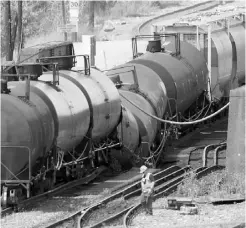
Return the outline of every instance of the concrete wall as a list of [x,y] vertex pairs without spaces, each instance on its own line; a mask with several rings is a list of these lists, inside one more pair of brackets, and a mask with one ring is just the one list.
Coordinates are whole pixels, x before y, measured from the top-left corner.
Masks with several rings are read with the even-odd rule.
[[245,172],[245,106],[246,108],[245,101],[245,86],[235,89],[230,91],[230,104],[229,111],[228,128],[227,141],[226,164],[227,168],[229,172]]

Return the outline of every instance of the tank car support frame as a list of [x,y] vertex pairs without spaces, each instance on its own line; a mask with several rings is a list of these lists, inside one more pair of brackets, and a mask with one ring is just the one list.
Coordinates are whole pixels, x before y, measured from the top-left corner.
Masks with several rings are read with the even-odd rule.
[[[1,184],[10,185],[8,186],[19,184],[25,188],[27,192],[27,198],[30,198],[30,186],[32,175],[31,177],[32,171],[31,166],[32,168],[31,159],[32,154],[30,148],[23,146],[1,146],[1,148],[19,148],[26,149],[28,151],[28,155],[29,159],[28,166],[29,171],[28,174],[28,180],[22,180],[17,177],[20,173],[16,175],[11,172],[5,164],[1,161],[1,166],[3,166],[11,175],[16,180],[1,180]],[[3,189],[6,191],[8,190]],[[3,188],[5,187],[4,185]],[[7,189],[7,186],[6,187]],[[4,191],[3,192],[4,194]]]

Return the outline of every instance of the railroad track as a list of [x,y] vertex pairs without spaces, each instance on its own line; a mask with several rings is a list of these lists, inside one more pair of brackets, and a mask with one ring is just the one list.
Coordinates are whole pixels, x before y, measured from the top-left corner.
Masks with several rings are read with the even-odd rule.
[[[102,214],[102,210],[108,205],[113,202],[117,202],[118,201],[121,203],[122,196],[125,200],[123,206],[119,207],[116,212],[113,216],[104,215],[100,216],[103,217],[101,220],[97,218],[93,225],[90,227],[99,227],[103,224],[110,222],[112,220],[114,220],[123,215],[133,206],[134,202],[136,203],[137,197],[140,193],[141,183],[139,178],[134,183],[127,187],[118,190],[113,194],[99,201],[95,199],[96,203],[86,207],[67,217],[56,221],[48,226],[45,226],[45,228],[51,228],[63,226],[66,227],[75,227],[77,222],[77,227],[83,227],[91,223],[91,218],[96,216]],[[158,184],[161,185],[165,181],[170,179],[174,176],[180,173],[184,173],[189,167],[181,168],[176,166],[172,166],[153,175],[158,180]],[[104,216],[109,218],[107,218],[105,221]],[[131,201],[129,200],[131,197]]]
[[[75,180],[65,184],[63,184],[51,190],[46,192],[32,197],[28,199],[22,201],[18,203],[18,208],[23,208],[29,205],[46,198],[51,197],[60,192],[69,190],[70,189],[83,184],[87,184],[93,180],[104,171],[106,170],[106,167],[102,166],[100,167],[99,167],[93,172],[89,175],[85,177],[78,180]],[[1,215],[2,217],[15,211],[13,207],[9,207],[2,210],[1,211]]]
[[[87,184],[93,180],[101,173],[105,170],[106,170],[106,167],[102,166],[102,167],[97,168],[93,173],[84,178],[82,178],[79,180],[75,180],[71,182],[64,184],[60,185],[57,187],[51,190],[41,194],[37,195],[25,200],[21,201],[18,205],[18,207],[24,207],[35,202],[52,196],[62,191],[65,191],[75,187],[79,185],[86,184]],[[1,216],[5,216],[5,215],[10,213],[13,212],[13,208],[11,207],[9,207],[2,210],[1,211]]]
[[[69,223],[68,227],[73,227],[76,223],[77,216],[81,215],[82,212],[93,205],[100,200],[100,199],[112,194],[112,192],[116,192],[125,187],[141,179],[141,175],[136,176],[132,179],[132,175],[136,173],[135,168],[118,176],[109,177],[104,175],[99,178],[91,178],[86,181],[88,182],[85,186],[85,181],[81,182],[81,180],[68,183],[70,186],[66,188],[59,188],[59,190],[53,191],[37,197],[32,198],[28,202],[22,203],[23,210],[21,207],[18,213],[0,218],[3,227],[14,227],[9,223],[16,223],[20,216],[20,222],[15,225],[22,224],[23,227],[41,228],[42,227],[60,227],[61,224],[67,221]],[[45,212],[45,216],[40,216],[39,213],[41,211]],[[104,167],[100,167],[102,172]],[[159,170],[153,170],[154,173]],[[93,179],[93,182],[89,182]],[[13,217],[15,221],[12,221]],[[36,220],[35,216],[38,217]]]
[[[112,197],[108,198],[106,202],[100,202],[96,205],[90,208],[81,216],[79,220],[79,224],[81,228],[89,224],[89,227],[92,228],[101,227],[121,218],[128,211],[133,207],[135,203],[139,200],[138,197],[141,193],[141,185],[140,181],[123,190]],[[189,170],[189,166],[181,168],[176,166],[172,166],[159,172],[154,175],[156,182],[156,188],[162,189],[164,185],[165,186],[167,182],[181,175],[183,175]],[[103,213],[105,207],[107,207],[106,203],[112,202],[115,198],[117,194],[117,197],[122,197],[122,199],[113,206],[116,208],[121,210],[114,211],[114,215],[109,215]],[[92,216],[95,212],[97,214],[92,217],[97,218],[97,221],[92,224],[88,221]],[[123,209],[120,204],[124,203]],[[96,212],[97,209],[101,209]]]
[[215,7],[219,5],[219,2],[217,1],[208,1],[201,3],[191,6],[177,10],[178,11],[171,12],[157,16],[146,21],[138,26],[137,30],[135,33],[142,35],[146,35],[150,34],[150,29],[153,23],[154,24],[155,24],[164,20],[169,20],[175,18],[181,17],[186,15],[192,13],[200,11],[208,10]]
[[[123,190],[124,186],[117,186],[116,190],[111,190],[117,193],[109,197],[104,202],[94,203],[99,200],[95,198],[94,202],[86,204],[82,201],[80,206],[77,211],[73,212],[59,220],[55,219],[52,219],[52,224],[46,223],[51,225],[43,227],[59,227],[65,224],[65,227],[71,227],[78,226],[80,217],[82,221],[82,228],[86,224],[92,225],[92,227],[100,227],[104,224],[118,222],[122,224],[123,216],[132,208],[132,204],[136,203],[136,198],[140,193],[140,184],[137,179],[132,185]],[[203,166],[201,165],[208,166],[221,164],[221,158],[223,161],[226,143],[221,142],[226,134],[225,130],[227,127],[225,119],[217,121],[210,126],[206,126],[198,131],[205,132],[205,136],[211,137],[201,142],[201,137],[196,133],[192,132],[189,134],[195,134],[196,140],[192,137],[186,137],[179,139],[181,147],[189,146],[191,141],[194,143],[193,152],[186,153],[189,157],[190,161],[184,165],[190,165],[193,168]],[[91,188],[86,189],[83,184],[95,179],[104,169],[102,166],[98,170],[86,179],[83,179],[72,182],[39,196],[35,197],[23,202],[22,206],[33,204],[38,200],[43,199],[49,203],[48,201],[53,200],[55,195],[60,194],[58,198],[65,199],[69,202],[71,196],[80,197],[87,194],[91,196]],[[111,215],[105,215],[101,221],[97,219],[93,225],[87,220],[97,216],[99,210],[104,208],[112,202],[119,200],[117,204],[124,205]],[[207,134],[207,132],[213,132],[214,130],[218,130],[217,126],[222,126],[222,130],[219,136],[215,133],[217,136]],[[160,177],[156,176],[157,181],[160,185],[168,180],[167,178],[176,177],[166,173],[169,177],[164,177],[164,179],[158,180]],[[103,188],[102,188],[99,183],[98,188],[93,197],[101,194]],[[182,177],[175,181],[179,182],[184,177]],[[123,197],[125,201],[119,201]],[[200,143],[195,143],[197,139]],[[51,201],[55,204],[56,204],[56,201]],[[3,210],[2,215],[5,214]],[[210,138],[213,138],[211,142]],[[173,168],[169,170],[171,172]],[[131,203],[127,203],[131,200]],[[84,207],[84,210],[80,209]],[[161,191],[161,189],[157,191]],[[77,190],[77,194],[75,190]]]
[[[82,213],[78,219],[77,228],[87,227],[91,228],[95,228],[107,226],[112,225],[123,225],[129,224],[129,220],[131,220],[131,216],[141,208],[141,204],[138,203],[141,192],[140,186],[140,182],[133,185],[110,197],[92,206]],[[183,179],[190,170],[190,165],[182,168],[176,166],[172,166],[156,174],[155,175],[156,182],[155,187],[155,199],[169,194],[176,190],[177,186],[182,183]],[[224,168],[224,166],[214,166],[210,167],[200,167],[195,170],[198,179],[199,178],[211,172]],[[112,215],[110,210],[107,208],[107,204],[113,201],[116,197],[120,197],[121,195],[124,200],[120,201],[112,207],[116,210]],[[124,204],[125,207],[122,208],[120,204]],[[93,223],[88,222],[93,219]],[[109,213],[104,211],[109,211]]]
[[[200,127],[196,130],[189,133],[178,140],[173,142],[172,145],[168,146],[165,152],[163,159],[164,163],[170,163],[175,164],[179,166],[190,165],[194,169],[202,166],[221,165],[225,165],[225,157],[226,145],[227,131],[228,117],[224,117],[212,123]],[[207,165],[202,164],[205,162]],[[203,159],[206,158],[206,161]]]
[[[161,197],[166,196],[175,191],[178,185],[181,184],[184,177],[184,175],[180,175],[180,176],[175,178],[167,183],[165,184],[167,185],[166,188],[159,188],[155,189],[154,201]],[[123,221],[124,228],[128,228],[133,220],[135,216],[143,211],[143,209],[140,203],[130,209],[126,214]],[[196,174],[197,178],[201,178],[201,177],[206,175],[212,172],[223,169],[224,167],[225,166],[220,166],[214,165],[216,166],[206,167],[200,167],[194,170]]]

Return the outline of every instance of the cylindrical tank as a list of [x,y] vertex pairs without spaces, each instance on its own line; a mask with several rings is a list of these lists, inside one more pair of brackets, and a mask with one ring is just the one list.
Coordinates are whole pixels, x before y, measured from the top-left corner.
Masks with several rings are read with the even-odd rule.
[[60,77],[65,78],[75,84],[84,94],[87,99],[90,109],[91,118],[93,118],[93,125],[92,136],[93,140],[98,140],[109,135],[115,127],[119,121],[121,110],[121,106],[119,94],[115,86],[112,81],[101,72],[92,68],[90,75],[86,75],[71,71],[59,71]]
[[138,90],[140,95],[141,93],[149,102],[152,106],[154,110],[154,114],[161,118],[162,118],[166,108],[167,100],[166,92],[166,88],[164,84],[157,74],[150,68],[141,64],[138,64],[132,61],[128,63],[121,65],[116,68],[111,69],[107,74],[109,77],[113,75],[118,75],[120,80],[123,84],[123,89],[127,89],[124,85],[134,84],[134,66],[139,86]]
[[[45,135],[45,131],[43,123],[41,122],[42,118],[41,115],[33,103],[25,101],[11,95],[6,95],[2,94],[1,97],[1,163],[2,161],[1,170],[1,179],[5,180],[14,178],[15,179],[11,172],[16,175],[20,179],[29,179],[26,175],[28,172],[29,156],[28,149],[30,149],[31,157],[31,164],[34,164],[38,157],[42,156],[45,152],[46,148],[45,147],[50,144],[50,137]],[[48,112],[43,111],[43,115],[46,115],[47,119],[50,123],[51,134],[52,132],[52,126],[54,126],[53,118],[48,118],[50,117]]]
[[[51,86],[47,83],[41,80],[44,79],[48,81],[53,81],[53,74],[46,74],[41,76],[39,81],[31,81],[30,86],[31,93],[30,94],[30,101],[38,107],[42,107],[40,104],[44,102],[49,109],[50,114],[53,116],[57,115],[58,128],[57,133],[57,146],[65,151],[73,149],[83,138],[86,134],[89,128],[90,118],[89,106],[88,105],[87,100],[84,95],[79,89],[78,87],[68,80],[64,78],[60,77],[59,86],[55,87]],[[25,86],[20,87],[20,82],[11,82],[9,84],[11,89],[11,93],[15,96],[20,96],[25,94]],[[45,123],[45,128],[49,127],[49,124],[46,119],[41,121]],[[42,108],[39,110],[43,110]]]
[[[175,57],[169,54],[165,53],[147,53],[141,56],[133,61],[131,62],[142,64],[150,68],[157,73],[165,85],[167,89],[167,95],[170,100],[171,109],[173,114],[176,110],[179,112],[184,112],[197,98],[206,88],[207,78],[207,72],[206,63],[203,58],[200,52],[196,48],[189,44],[181,41],[181,57]],[[172,49],[171,45],[168,49]]]
[[135,118],[130,110],[123,106],[122,109],[122,118],[121,122],[118,126],[118,133],[119,137],[122,141],[122,143],[129,151],[134,152],[137,147],[139,144],[139,130],[137,122]]
[[140,137],[139,130],[137,122],[135,118],[130,110],[123,106],[122,107],[122,114],[121,123],[118,125],[117,130],[118,136],[120,140],[122,143],[123,147],[119,148],[115,148],[111,150],[111,154],[117,159],[124,168],[128,169],[132,166],[134,162],[135,156],[134,157],[137,148],[139,145],[140,141]]
[[232,59],[233,61],[233,71],[232,80],[236,80],[239,85],[245,83],[245,28],[242,26],[244,25],[238,25],[230,28],[230,39],[232,43],[233,55]]
[[[111,80],[99,71],[92,69],[91,75],[87,76],[81,73],[66,71],[60,71],[59,84],[55,86],[50,84],[53,80],[53,73],[46,73],[41,76],[38,81],[30,81],[30,100],[26,100],[25,96],[26,82],[22,81],[14,82],[9,82],[10,95],[2,95],[2,147],[2,158],[8,168],[15,174],[17,173],[28,164],[29,156],[23,156],[21,150],[17,148],[10,152],[6,146],[24,146],[31,149],[32,155],[32,167],[38,158],[42,158],[51,148],[56,140],[58,147],[65,151],[71,150],[77,146],[88,132],[92,120],[93,122],[93,128],[92,135],[93,139],[101,139],[108,136],[116,127],[119,122],[121,113],[121,106],[119,94],[115,86]],[[2,166],[2,179],[7,179],[11,176]],[[16,165],[15,161],[19,161]]]
[[125,97],[122,97],[122,103],[124,107],[131,111],[137,122],[139,131],[141,138],[142,142],[152,144],[156,135],[157,131],[157,121],[139,110],[139,109],[134,106],[125,99],[127,99],[134,102],[137,105],[143,109],[148,113],[155,115],[154,109],[146,99],[140,95],[136,93],[129,91],[120,90],[120,94],[121,94]]
[[[54,140],[58,133],[58,124],[57,115],[54,107],[52,103],[46,93],[43,92],[34,86],[37,82],[31,82],[30,95],[30,101],[26,101],[26,104],[30,104],[30,107],[32,107],[35,109],[39,116],[38,117],[43,130],[45,139],[44,146],[47,152],[51,147],[54,142]],[[26,85],[27,84],[23,81],[16,82],[9,82],[9,87],[11,90],[11,96],[19,97],[23,97],[25,93]],[[28,115],[25,117],[28,118]],[[21,102],[20,105],[22,105]]]
[[216,31],[211,34],[211,37],[214,43],[216,50],[216,54],[218,60],[217,65],[218,66],[212,66],[211,73],[213,79],[212,81],[211,90],[213,91],[212,95],[218,99],[220,99],[222,95],[223,96],[229,96],[230,84],[232,74],[233,64],[232,55],[233,57],[232,49],[232,45],[228,35],[226,31]]

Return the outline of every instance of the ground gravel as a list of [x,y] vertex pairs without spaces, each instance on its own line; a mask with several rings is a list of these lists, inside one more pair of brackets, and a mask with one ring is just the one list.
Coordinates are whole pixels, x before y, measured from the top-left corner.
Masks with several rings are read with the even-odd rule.
[[100,199],[100,195],[97,196],[93,195],[84,195],[86,196],[74,197],[55,197],[51,199],[39,202],[26,210],[11,214],[1,218],[1,228],[41,228],[53,223],[58,220],[63,219],[76,212],[90,205],[96,201]]
[[245,202],[236,204],[228,205],[222,205],[214,206],[211,204],[198,204],[198,211],[199,211],[197,215],[181,215],[179,210],[171,210],[165,209],[168,201],[164,198],[158,200],[153,203],[153,216],[147,216],[143,213],[141,213],[134,218],[131,227],[139,228],[150,227],[155,227],[182,228],[180,227],[191,228],[199,227],[208,228],[222,228],[226,227],[230,228],[235,225],[238,225],[245,222]]
[[[117,199],[111,202],[110,202],[106,205],[93,213],[91,217],[90,216],[90,220],[87,225],[88,227],[92,225],[94,225],[99,222],[116,214],[129,207],[138,203],[139,201],[139,197],[135,197],[128,200],[124,200],[123,198]],[[119,221],[118,222],[119,224]]]

